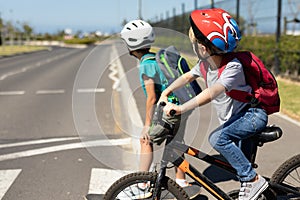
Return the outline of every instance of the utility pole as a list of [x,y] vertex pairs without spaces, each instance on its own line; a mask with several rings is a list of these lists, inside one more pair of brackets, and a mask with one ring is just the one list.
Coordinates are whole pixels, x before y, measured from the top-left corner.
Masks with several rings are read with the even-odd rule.
[[274,71],[275,75],[278,75],[280,71],[279,65],[280,67],[279,50],[279,46],[281,31],[281,16],[282,4],[282,0],[278,0],[278,4],[277,7],[278,5],[277,16],[277,23],[276,40],[276,47],[275,58],[275,62]]
[[214,0],[211,0],[211,8],[212,8],[216,7],[214,5]]
[[239,26],[239,22],[240,10],[240,0],[237,0],[236,5],[236,20]]
[[281,30],[281,16],[282,0],[278,0],[278,4],[277,17],[277,26],[276,37],[276,41],[278,44],[280,40]]
[[138,18],[141,19],[142,19],[142,1],[140,0],[138,0]]
[[195,10],[198,9],[198,1],[196,0],[194,0],[194,8]]

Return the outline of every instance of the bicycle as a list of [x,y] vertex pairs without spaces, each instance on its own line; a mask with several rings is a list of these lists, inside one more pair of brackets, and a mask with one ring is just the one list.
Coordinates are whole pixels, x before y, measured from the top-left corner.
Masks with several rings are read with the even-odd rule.
[[[212,181],[200,172],[187,161],[182,155],[185,154],[192,156],[209,164],[217,166],[235,175],[236,175],[236,171],[228,162],[217,157],[209,155],[195,148],[174,140],[173,141],[174,136],[172,131],[174,127],[172,124],[168,124],[162,120],[162,109],[165,104],[161,103],[155,113],[157,123],[159,123],[169,130],[169,134],[167,136],[159,171],[157,172],[137,172],[126,175],[118,180],[109,188],[104,197],[104,200],[109,200],[118,199],[122,200],[127,199],[131,199],[130,194],[132,191],[132,187],[136,187],[140,182],[148,185],[147,192],[151,192],[151,197],[143,198],[143,194],[141,191],[140,199],[174,199],[185,200],[189,198],[185,191],[173,180],[166,175],[166,171],[168,167],[168,163],[171,163],[182,170],[193,179],[196,183],[200,185],[213,196],[217,199],[224,200],[238,199],[239,190],[234,190],[227,193],[214,184]],[[290,199],[300,199],[300,154],[298,154],[284,162],[274,173],[271,178],[263,176],[269,182],[269,187],[260,195],[259,200]],[[261,132],[252,137],[255,145],[248,157],[254,168],[259,167],[255,163],[255,159],[258,147],[261,147],[265,143],[274,141],[278,139],[283,135],[282,131],[279,127],[272,125],[274,126],[267,126],[264,131]]]

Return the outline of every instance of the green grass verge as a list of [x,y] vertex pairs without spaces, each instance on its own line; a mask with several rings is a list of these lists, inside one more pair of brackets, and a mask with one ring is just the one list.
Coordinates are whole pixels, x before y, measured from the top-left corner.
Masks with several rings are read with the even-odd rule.
[[279,92],[281,100],[281,112],[299,121],[300,121],[300,83],[293,82],[288,80],[282,79],[279,78],[278,80]]
[[48,47],[36,46],[16,46],[12,45],[14,46],[0,46],[0,56],[8,56],[17,54],[22,53],[31,52],[35,51],[44,50],[48,49]]

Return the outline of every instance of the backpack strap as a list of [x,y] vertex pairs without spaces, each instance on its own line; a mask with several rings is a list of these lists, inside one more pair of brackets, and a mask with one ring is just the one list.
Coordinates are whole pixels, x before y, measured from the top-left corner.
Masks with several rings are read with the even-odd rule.
[[[238,101],[251,104],[251,107],[256,107],[259,103],[252,93],[245,92],[245,91],[236,90],[233,90],[226,92],[226,95]],[[238,53],[230,52],[232,53],[227,53],[223,58],[220,65],[221,66],[218,70],[218,78],[219,78],[229,62],[235,58],[238,58],[242,64],[243,65],[241,58],[240,59],[242,53]],[[209,64],[207,61],[202,61],[199,63],[200,71],[205,81],[207,87],[207,76]]]
[[156,59],[155,56],[150,56],[145,58],[144,57],[143,61],[151,60],[155,60]]
[[[236,100],[241,102],[248,103],[252,106],[250,107],[257,107],[259,103],[258,99],[255,98],[254,94],[244,91],[238,90],[234,90],[234,89],[225,93],[227,94],[227,95]],[[248,52],[230,52],[232,53],[227,53],[225,57],[224,56],[221,62],[221,66],[223,66],[219,68],[218,78],[221,74],[225,68],[227,64],[235,58],[236,58],[240,61],[244,69],[245,62],[243,62],[243,58],[244,60],[247,53]],[[245,78],[247,78],[246,76]],[[245,75],[245,72],[244,73]]]

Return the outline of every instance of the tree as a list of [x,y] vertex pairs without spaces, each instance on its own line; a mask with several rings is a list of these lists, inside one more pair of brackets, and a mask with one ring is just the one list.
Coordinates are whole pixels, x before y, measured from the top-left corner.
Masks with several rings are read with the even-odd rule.
[[24,22],[22,26],[26,39],[26,40],[30,40],[30,38],[33,32],[33,29],[30,25],[25,22]]

